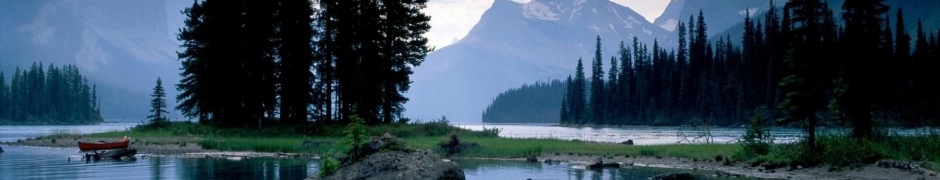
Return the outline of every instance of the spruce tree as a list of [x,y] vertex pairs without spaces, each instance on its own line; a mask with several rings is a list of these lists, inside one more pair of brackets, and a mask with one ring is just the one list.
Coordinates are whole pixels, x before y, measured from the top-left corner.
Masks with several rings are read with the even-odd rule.
[[583,67],[582,59],[580,57],[578,63],[576,69],[575,77],[572,90],[573,90],[572,96],[568,98],[573,101],[571,108],[571,114],[572,118],[576,124],[584,124],[586,123],[585,119],[587,107],[586,90],[585,92],[586,85],[586,81],[584,72]]
[[592,123],[596,123],[603,120],[605,94],[604,93],[604,79],[603,77],[604,73],[602,67],[601,40],[598,35],[596,41],[596,46],[595,55],[592,62],[592,75],[590,79],[591,83],[590,106],[588,107],[591,111],[590,118],[586,119]]
[[845,79],[848,89],[846,96],[848,111],[853,127],[852,136],[856,138],[868,138],[874,134],[873,109],[880,100],[880,94],[884,94],[881,88],[885,87],[884,74],[876,76],[874,72],[878,71],[875,66],[883,63],[874,61],[885,58],[880,51],[883,23],[882,16],[889,9],[883,4],[883,0],[855,0],[845,2],[842,7],[843,11],[842,16],[846,24],[843,43],[850,52],[845,53]]
[[147,117],[153,122],[162,122],[167,120],[164,114],[169,113],[165,109],[167,105],[165,98],[166,95],[163,87],[161,78],[157,77],[156,84],[151,95],[152,98],[150,102],[151,108],[150,112],[153,113]]
[[[314,59],[313,54],[313,39],[317,32],[313,28],[313,11],[311,1],[305,0],[282,0],[278,7],[279,30],[277,32],[279,43],[278,57],[280,57],[279,66],[279,72],[280,118],[282,123],[289,124],[301,124],[307,121],[309,105],[314,102],[313,77],[313,73],[309,70],[312,68]],[[318,114],[320,109],[316,109]]]

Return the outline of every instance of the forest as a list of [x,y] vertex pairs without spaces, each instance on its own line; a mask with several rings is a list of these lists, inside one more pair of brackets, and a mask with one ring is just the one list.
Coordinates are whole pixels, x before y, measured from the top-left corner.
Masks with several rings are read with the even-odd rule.
[[567,86],[562,81],[556,80],[548,82],[537,82],[531,85],[523,85],[522,87],[511,89],[499,94],[487,108],[483,113],[482,120],[485,123],[559,123],[558,111],[561,106],[561,99],[564,95]]
[[307,0],[282,0],[260,1],[238,0],[198,0],[182,12],[186,16],[185,25],[178,34],[178,38],[183,44],[178,55],[182,65],[181,80],[175,87],[181,92],[176,98],[179,110],[187,117],[197,119],[202,123],[228,127],[262,127],[274,124],[299,125],[312,121],[319,124],[347,124],[352,119],[363,119],[366,124],[405,122],[409,119],[401,117],[402,104],[408,100],[403,94],[410,88],[412,68],[420,65],[427,53],[431,51],[423,34],[430,29],[430,17],[419,11],[426,7],[427,0],[409,0],[390,2],[375,0],[320,0],[315,4]]
[[103,122],[100,112],[96,87],[88,84],[86,78],[81,75],[77,67],[73,65],[66,65],[59,67],[49,63],[44,69],[43,63],[33,63],[29,70],[17,67],[11,78],[11,83],[7,83],[3,72],[0,72],[0,124],[93,124]]
[[[610,68],[606,75],[602,67],[606,60],[600,49],[600,36],[597,45],[598,49],[589,62],[578,60],[575,75],[565,80],[567,85],[560,112],[561,123],[572,125],[597,124],[622,125],[743,125],[757,109],[762,109],[771,123],[780,125],[791,124],[810,127],[823,126],[854,126],[853,134],[867,136],[876,127],[937,125],[940,121],[940,45],[936,42],[939,31],[924,29],[919,24],[915,34],[909,34],[905,26],[903,9],[892,9],[880,1],[846,1],[842,8],[843,14],[834,14],[828,4],[815,0],[788,1],[783,8],[772,7],[761,17],[746,16],[742,42],[732,42],[730,36],[709,39],[703,11],[678,24],[678,48],[665,48],[654,42],[651,48],[636,41],[625,43],[621,41],[619,51],[609,58]],[[582,63],[590,63],[590,77],[586,77]]]

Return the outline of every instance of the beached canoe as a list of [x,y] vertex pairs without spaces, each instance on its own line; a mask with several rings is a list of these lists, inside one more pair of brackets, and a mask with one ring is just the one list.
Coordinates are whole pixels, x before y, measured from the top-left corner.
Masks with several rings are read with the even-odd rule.
[[127,148],[131,140],[126,136],[121,139],[117,141],[111,142],[78,142],[79,149],[82,151],[105,150],[106,149]]

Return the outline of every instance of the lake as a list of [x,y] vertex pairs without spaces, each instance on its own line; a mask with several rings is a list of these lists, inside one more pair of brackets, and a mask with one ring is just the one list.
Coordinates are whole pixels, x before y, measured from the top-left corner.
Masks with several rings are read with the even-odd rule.
[[[76,148],[19,147],[3,145],[4,153],[0,153],[0,179],[207,179],[302,179],[317,172],[318,166],[317,159],[248,158],[238,159],[212,158],[181,158],[140,154],[133,160],[118,161],[104,160],[97,162],[89,162],[81,161],[81,155]],[[556,165],[515,161],[489,160],[458,160],[469,179],[645,179],[658,174],[680,172],[691,172],[702,178],[711,178],[711,172],[699,172],[692,170],[638,167],[633,167],[595,171],[572,168],[571,164],[564,163]],[[564,127],[548,125],[502,125],[464,124],[458,126],[470,129],[495,128],[502,129],[500,136],[519,138],[544,138],[575,139],[604,142],[618,142],[630,139],[639,144],[663,144],[674,143],[683,138],[682,134],[695,134],[702,131],[689,127],[626,127],[584,128]],[[0,126],[0,142],[10,142],[31,137],[56,133],[90,133],[123,130],[138,123],[104,123],[97,125],[73,126]],[[720,143],[729,142],[743,134],[743,128],[715,128],[710,130],[714,141]],[[800,130],[782,128],[773,130],[778,142],[792,141],[800,137]]]

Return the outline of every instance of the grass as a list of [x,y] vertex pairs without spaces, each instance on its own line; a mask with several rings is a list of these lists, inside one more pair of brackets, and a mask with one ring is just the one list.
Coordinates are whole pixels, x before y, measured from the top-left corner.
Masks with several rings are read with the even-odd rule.
[[[403,138],[409,145],[419,149],[434,149],[452,133],[458,134],[462,142],[477,142],[481,147],[466,151],[459,155],[463,157],[511,158],[550,153],[555,154],[571,154],[617,156],[661,156],[704,159],[713,158],[717,155],[728,157],[740,149],[738,145],[729,144],[693,145],[660,145],[634,146],[618,144],[548,139],[497,138],[500,129],[489,129],[485,131],[472,131],[451,126],[445,119],[423,123],[374,125],[366,128],[371,136],[380,136],[386,133]],[[128,136],[137,138],[156,137],[177,137],[184,136],[199,137],[197,143],[205,148],[218,150],[323,154],[330,152],[344,152],[349,149],[340,143],[344,126],[312,126],[305,129],[309,132],[316,132],[316,135],[304,135],[294,127],[289,126],[268,128],[261,130],[250,128],[218,128],[187,122],[175,122],[157,125],[150,124],[134,127],[125,131],[109,132],[85,135],[94,138],[107,138]],[[304,142],[310,143],[315,146],[303,146]]]
[[748,162],[753,166],[763,166],[767,168],[776,168],[791,165],[801,165],[805,167],[823,164],[838,167],[847,167],[852,168],[858,165],[874,163],[879,160],[890,159],[908,163],[936,171],[940,171],[940,154],[935,152],[940,152],[940,133],[932,132],[927,134],[907,135],[889,134],[884,136],[867,139],[856,139],[842,134],[823,134],[817,137],[818,150],[807,153],[804,142],[785,144],[776,144],[771,146],[769,153],[761,155],[747,155],[741,152],[737,153],[733,156],[736,160]]

